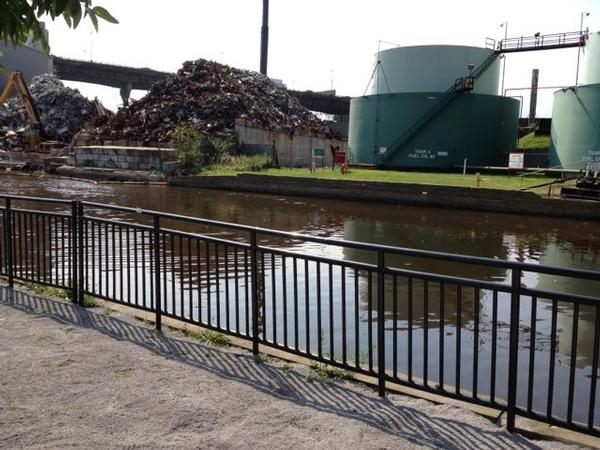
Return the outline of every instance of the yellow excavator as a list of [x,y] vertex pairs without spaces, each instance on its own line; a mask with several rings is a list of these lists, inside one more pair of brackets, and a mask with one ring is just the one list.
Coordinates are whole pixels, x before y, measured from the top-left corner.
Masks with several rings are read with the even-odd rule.
[[0,108],[11,95],[15,89],[26,111],[28,122],[28,131],[26,134],[26,149],[30,151],[38,151],[42,138],[42,129],[38,112],[32,99],[26,84],[23,79],[22,73],[18,71],[10,73],[7,82],[0,96]]

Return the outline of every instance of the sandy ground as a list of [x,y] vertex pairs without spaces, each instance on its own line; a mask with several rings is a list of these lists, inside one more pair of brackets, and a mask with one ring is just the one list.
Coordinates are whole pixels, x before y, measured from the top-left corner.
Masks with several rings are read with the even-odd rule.
[[274,360],[258,362],[244,350],[203,345],[176,332],[159,335],[151,328],[123,314],[109,313],[99,308],[86,310],[62,302],[0,287],[0,447],[5,448],[271,448],[471,448],[508,449],[569,448],[559,443],[533,442],[509,433],[485,419],[455,406],[444,406],[396,395],[381,399],[368,387],[352,382],[308,382],[306,368],[297,365],[292,368]]

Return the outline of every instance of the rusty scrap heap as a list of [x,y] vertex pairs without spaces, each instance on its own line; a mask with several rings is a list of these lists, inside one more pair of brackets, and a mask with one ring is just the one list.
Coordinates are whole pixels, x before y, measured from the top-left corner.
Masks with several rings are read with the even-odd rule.
[[[63,83],[51,74],[45,74],[34,77],[29,86],[30,93],[39,115],[44,139],[68,143],[81,128],[95,116],[94,104],[81,94],[78,90],[65,87]],[[26,111],[20,100],[17,96],[13,96],[4,105],[0,105],[0,147],[5,149],[22,147],[24,143],[24,134],[28,126]]]
[[179,123],[191,126],[208,135],[219,136],[233,135],[236,119],[243,119],[247,124],[270,130],[291,133],[333,136],[328,128],[283,87],[279,86],[267,77],[255,72],[238,69],[203,59],[185,62],[177,74],[156,82],[146,96],[120,109],[105,126],[98,127],[90,133],[106,140],[121,140],[151,142],[168,142],[172,132]]

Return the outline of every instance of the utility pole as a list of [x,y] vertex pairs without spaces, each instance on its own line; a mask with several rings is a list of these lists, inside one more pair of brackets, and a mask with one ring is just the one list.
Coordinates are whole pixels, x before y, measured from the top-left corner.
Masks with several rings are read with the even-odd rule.
[[261,29],[261,43],[260,66],[260,74],[267,75],[268,46],[269,28],[268,29],[269,10],[269,0],[263,0],[262,28]]
[[580,23],[580,42],[578,48],[577,62],[575,86],[577,86],[578,82],[579,69],[580,63],[580,55],[581,51],[582,43],[581,39],[583,35],[583,23],[584,17],[585,17],[589,16],[589,12],[581,12]]

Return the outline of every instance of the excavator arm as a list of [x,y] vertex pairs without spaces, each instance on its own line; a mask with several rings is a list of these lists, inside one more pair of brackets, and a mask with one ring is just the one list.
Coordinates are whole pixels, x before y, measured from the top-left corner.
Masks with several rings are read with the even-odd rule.
[[14,88],[16,91],[26,111],[29,122],[36,123],[40,123],[39,115],[30,94],[26,84],[23,79],[21,72],[15,71],[10,74],[7,82],[0,96],[0,104],[2,104],[9,98]]
[[28,121],[31,126],[31,130],[26,136],[28,149],[31,151],[38,151],[42,138],[41,133],[42,129],[38,112],[26,84],[23,79],[21,72],[15,71],[10,74],[7,82],[0,96],[0,108],[4,103],[12,94],[14,89],[19,97],[26,111]]

